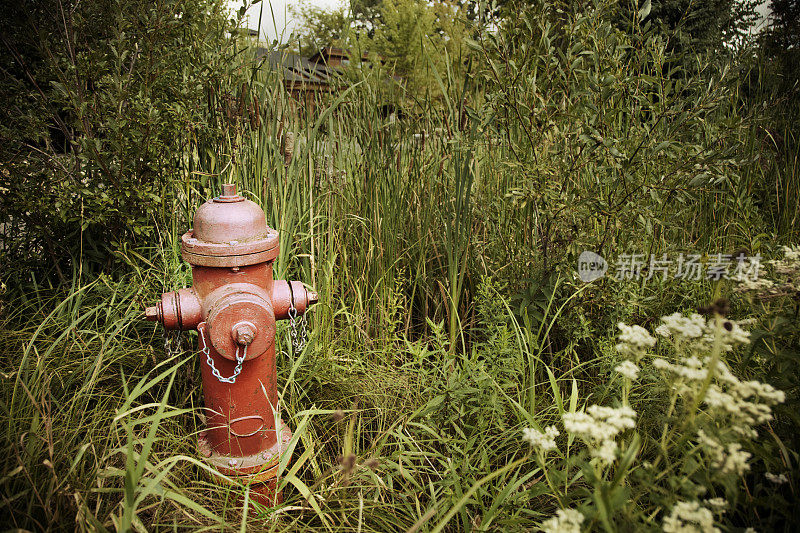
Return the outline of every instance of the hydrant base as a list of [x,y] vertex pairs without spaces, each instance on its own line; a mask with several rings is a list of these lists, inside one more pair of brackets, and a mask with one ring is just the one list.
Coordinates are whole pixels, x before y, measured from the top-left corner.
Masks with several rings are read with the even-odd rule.
[[[254,455],[241,457],[224,455],[214,452],[206,439],[205,432],[201,432],[198,437],[198,450],[204,460],[225,476],[234,480],[237,484],[250,485],[250,499],[267,506],[282,502],[281,493],[276,494],[278,469],[280,460],[287,453],[292,434],[287,425],[281,421],[280,425],[281,429],[276,442],[272,447]],[[230,485],[229,480],[215,475],[216,481],[223,485]]]

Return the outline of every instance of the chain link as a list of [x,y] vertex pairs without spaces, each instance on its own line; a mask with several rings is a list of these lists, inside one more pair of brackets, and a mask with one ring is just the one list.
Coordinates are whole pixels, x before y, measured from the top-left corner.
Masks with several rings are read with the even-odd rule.
[[[299,354],[304,348],[307,342],[307,323],[304,315],[298,320],[298,312],[294,305],[293,296],[293,291],[288,312],[290,327],[290,332],[294,353]],[[300,323],[299,334],[297,324],[298,322]]]
[[244,346],[243,354],[239,357],[239,346],[237,343],[236,354],[235,352],[236,364],[233,374],[229,377],[223,377],[215,366],[208,347],[205,340],[205,328],[199,326],[198,330],[203,346],[201,351],[206,357],[206,362],[211,369],[212,373],[220,382],[234,384],[237,377],[240,373],[247,354],[247,345]]

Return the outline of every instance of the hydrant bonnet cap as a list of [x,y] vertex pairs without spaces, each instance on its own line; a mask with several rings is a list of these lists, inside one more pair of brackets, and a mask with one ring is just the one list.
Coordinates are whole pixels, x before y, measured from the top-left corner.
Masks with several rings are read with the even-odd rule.
[[262,238],[267,235],[268,230],[263,210],[254,202],[247,200],[235,193],[235,187],[224,192],[233,192],[234,194],[223,195],[206,202],[198,208],[195,214],[193,225],[195,238],[208,243],[219,243],[244,242]]
[[182,255],[189,263],[211,266],[240,266],[274,259],[278,249],[278,237],[276,232],[268,227],[263,210],[255,203],[244,198],[237,193],[234,185],[225,183],[221,195],[202,204],[197,210],[194,217],[193,230],[183,236]]

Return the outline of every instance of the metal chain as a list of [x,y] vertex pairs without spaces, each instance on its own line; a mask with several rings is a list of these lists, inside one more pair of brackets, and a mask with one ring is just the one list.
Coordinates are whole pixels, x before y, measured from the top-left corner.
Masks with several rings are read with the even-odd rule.
[[206,357],[206,362],[211,369],[212,373],[220,382],[234,384],[242,369],[242,366],[247,354],[247,345],[245,345],[242,356],[239,356],[239,345],[237,344],[235,355],[237,364],[235,366],[233,374],[229,377],[223,377],[215,366],[208,347],[205,340],[205,328],[200,327],[198,330],[203,346],[201,351]]
[[290,327],[290,331],[292,343],[295,354],[299,354],[304,348],[307,342],[307,331],[305,314],[300,319],[300,330],[298,334],[297,319],[298,313],[293,301],[293,291],[288,312]]

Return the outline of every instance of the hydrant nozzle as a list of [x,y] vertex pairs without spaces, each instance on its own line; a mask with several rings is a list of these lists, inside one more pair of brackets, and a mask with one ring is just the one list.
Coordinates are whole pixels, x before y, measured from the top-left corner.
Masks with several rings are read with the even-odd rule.
[[160,315],[159,311],[158,306],[153,306],[151,307],[147,307],[145,313],[145,319],[149,321],[160,321]]
[[318,295],[298,281],[273,280],[273,263],[279,252],[278,233],[267,225],[263,209],[238,194],[234,184],[223,184],[221,195],[202,204],[195,213],[192,229],[182,236],[182,256],[192,267],[193,286],[162,294],[161,301],[145,309],[145,319],[161,323],[166,329],[197,330],[200,338],[202,379],[207,428],[198,437],[198,453],[223,474],[252,484],[251,494],[261,495],[262,503],[271,503],[276,494],[275,479],[279,460],[288,450],[291,432],[273,409],[278,405],[275,347],[276,321],[295,317],[304,313],[318,300]]

